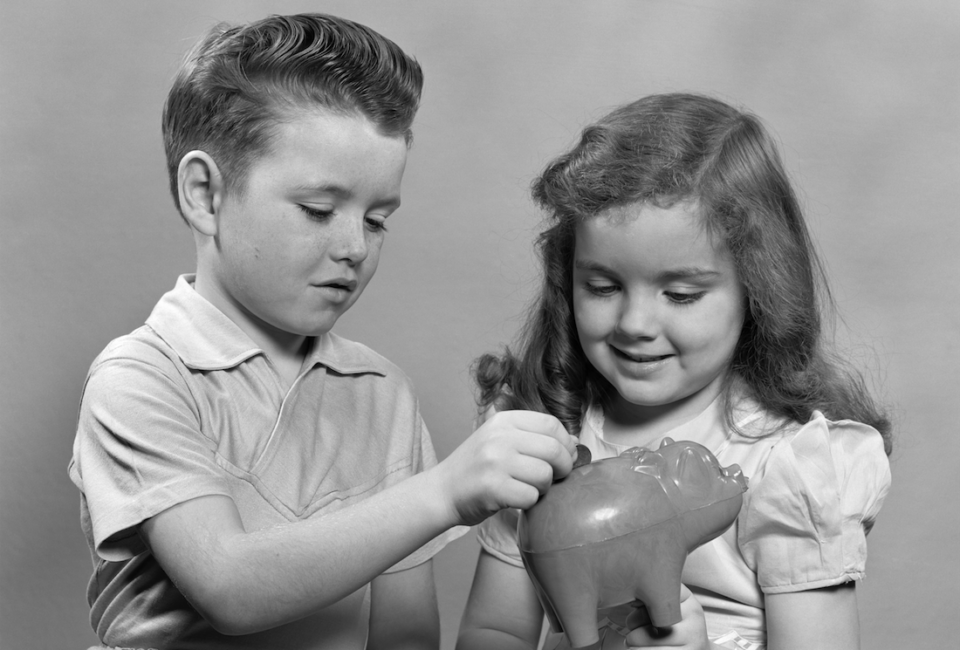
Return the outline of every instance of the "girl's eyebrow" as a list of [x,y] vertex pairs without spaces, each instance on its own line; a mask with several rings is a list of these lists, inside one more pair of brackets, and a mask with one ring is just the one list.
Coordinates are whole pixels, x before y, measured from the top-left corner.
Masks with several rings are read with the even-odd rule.
[[678,280],[711,279],[722,274],[719,272],[708,268],[694,267],[683,267],[675,269],[668,270],[659,274],[659,279],[668,281],[671,280]]
[[[714,278],[721,275],[720,272],[709,268],[697,267],[680,267],[664,271],[658,274],[657,279],[661,281],[690,280],[705,280]],[[608,267],[598,262],[587,260],[575,260],[574,267],[579,270],[597,272],[607,274],[614,274],[614,271]]]
[[573,266],[577,269],[587,271],[592,271],[610,274],[613,270],[599,263],[587,260],[576,259]]

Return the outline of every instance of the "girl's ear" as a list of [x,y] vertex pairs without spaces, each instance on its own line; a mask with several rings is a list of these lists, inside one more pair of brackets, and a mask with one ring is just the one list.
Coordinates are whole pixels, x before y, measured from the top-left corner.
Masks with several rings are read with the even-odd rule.
[[223,198],[223,178],[216,163],[206,152],[195,150],[189,152],[181,159],[178,170],[178,183],[180,207],[184,217],[193,229],[204,235],[216,236],[218,227],[218,211]]

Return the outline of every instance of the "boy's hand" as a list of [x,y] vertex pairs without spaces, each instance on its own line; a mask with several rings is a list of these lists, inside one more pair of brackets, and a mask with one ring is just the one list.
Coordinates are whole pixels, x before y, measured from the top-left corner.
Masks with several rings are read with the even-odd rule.
[[575,455],[576,438],[568,433],[556,417],[531,411],[503,411],[492,415],[462,444],[436,468],[459,523],[473,526],[500,510],[508,507],[527,508],[533,505],[555,479],[569,475]]
[[627,635],[625,644],[627,648],[673,649],[680,648],[684,650],[710,650],[711,646],[707,636],[704,615],[701,605],[685,585],[681,584],[680,603],[682,621],[668,628],[656,628],[651,626],[645,609],[638,609],[627,618],[627,627],[635,628]]

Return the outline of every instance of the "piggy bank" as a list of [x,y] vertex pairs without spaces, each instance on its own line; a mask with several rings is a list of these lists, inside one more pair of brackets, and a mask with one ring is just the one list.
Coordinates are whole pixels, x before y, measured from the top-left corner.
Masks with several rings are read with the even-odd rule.
[[737,517],[748,482],[737,465],[722,469],[713,454],[700,444],[687,441],[674,442],[667,437],[657,451],[634,447],[617,456],[582,465],[551,487],[534,506],[521,513],[517,532],[522,559],[553,630],[565,633],[573,647],[590,646],[598,641],[597,609],[640,601],[646,608],[652,624],[660,628],[680,622],[680,578],[687,553],[724,532]]

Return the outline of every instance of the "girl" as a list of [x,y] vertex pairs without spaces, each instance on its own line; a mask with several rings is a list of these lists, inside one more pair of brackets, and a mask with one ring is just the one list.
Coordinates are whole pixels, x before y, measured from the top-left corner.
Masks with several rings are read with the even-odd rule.
[[[821,302],[830,300],[803,218],[773,142],[757,118],[703,95],[673,94],[647,97],[617,109],[583,131],[579,144],[549,165],[532,189],[536,200],[552,218],[537,242],[544,269],[544,286],[524,331],[519,354],[483,355],[476,367],[482,411],[529,408],[554,414],[599,460],[634,446],[656,447],[664,437],[695,440],[711,449],[724,467],[737,462],[751,481],[739,519],[724,535],[691,553],[683,571],[682,623],[664,631],[641,626],[640,611],[627,606],[601,612],[600,648],[661,647],[791,650],[858,647],[859,635],[855,582],[864,576],[866,537],[889,487],[890,427],[856,373],[828,353],[821,340]],[[516,540],[516,511],[505,511],[480,526],[481,552],[457,648],[534,648],[541,632],[542,610],[520,561]],[[548,635],[543,648],[564,647],[561,635]]]

